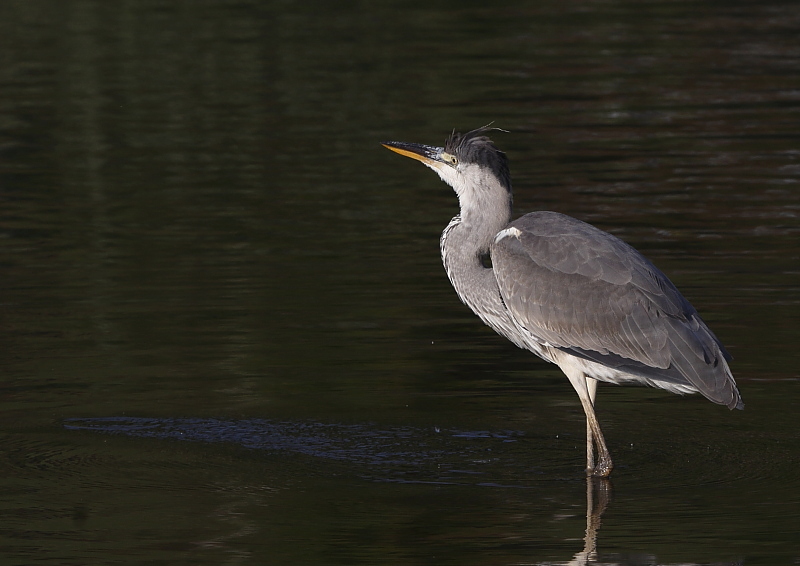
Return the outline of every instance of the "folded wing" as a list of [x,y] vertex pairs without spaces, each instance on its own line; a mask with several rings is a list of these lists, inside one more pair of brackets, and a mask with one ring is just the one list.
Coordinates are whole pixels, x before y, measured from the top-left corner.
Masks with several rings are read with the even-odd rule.
[[525,216],[511,223],[494,242],[491,252],[494,271],[505,304],[515,321],[538,340],[576,356],[653,381],[691,386],[712,401],[734,408],[743,406],[727,363],[731,358],[691,305],[663,273],[632,247],[615,237],[576,219],[553,212],[537,212]]

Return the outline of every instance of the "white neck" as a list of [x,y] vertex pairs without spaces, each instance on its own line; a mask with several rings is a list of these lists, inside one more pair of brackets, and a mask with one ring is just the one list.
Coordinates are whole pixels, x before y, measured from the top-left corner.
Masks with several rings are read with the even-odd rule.
[[[501,328],[509,323],[488,255],[490,246],[497,233],[507,225],[511,216],[511,195],[505,187],[501,186],[493,175],[482,170],[467,170],[462,174],[450,167],[454,174],[446,175],[440,172],[440,176],[453,187],[458,196],[462,214],[453,218],[442,234],[440,244],[443,263],[448,276],[461,300],[489,325],[502,334]],[[468,184],[463,181],[468,178],[473,182]],[[465,167],[478,168],[472,164]]]

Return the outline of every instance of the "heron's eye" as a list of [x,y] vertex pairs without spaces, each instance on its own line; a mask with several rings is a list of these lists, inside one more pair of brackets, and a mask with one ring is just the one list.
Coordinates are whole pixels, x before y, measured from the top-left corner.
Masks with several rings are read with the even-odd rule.
[[440,155],[441,160],[445,163],[455,166],[458,164],[458,160],[456,156],[452,154],[442,151]]

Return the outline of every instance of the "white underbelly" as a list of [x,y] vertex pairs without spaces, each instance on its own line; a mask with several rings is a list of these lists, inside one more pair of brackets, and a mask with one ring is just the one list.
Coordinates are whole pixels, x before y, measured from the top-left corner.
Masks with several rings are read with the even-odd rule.
[[687,394],[699,392],[693,386],[655,380],[609,367],[599,363],[575,356],[551,346],[532,335],[525,329],[515,325],[516,332],[508,332],[507,323],[509,319],[505,319],[502,325],[489,324],[500,334],[507,337],[518,346],[528,350],[545,360],[559,366],[567,373],[564,366],[568,365],[573,369],[578,369],[585,375],[596,380],[615,384],[636,383],[662,389],[679,394]]
[[616,369],[560,351],[554,360],[548,360],[560,366],[566,363],[572,367],[581,370],[586,376],[597,380],[615,384],[636,383],[666,390],[673,393],[682,394],[696,393],[697,389],[689,385],[683,385],[665,381],[655,380]]

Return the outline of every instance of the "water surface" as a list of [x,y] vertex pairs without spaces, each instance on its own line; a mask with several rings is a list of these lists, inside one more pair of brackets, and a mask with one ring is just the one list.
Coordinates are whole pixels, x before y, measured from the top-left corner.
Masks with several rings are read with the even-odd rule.
[[[210,1],[202,3],[9,0],[0,7],[0,410],[2,511],[0,541],[5,563],[390,563],[527,564],[596,562],[622,564],[782,564],[800,562],[800,509],[797,344],[800,339],[800,83],[800,15],[793,2],[509,2],[498,8],[475,4]],[[440,144],[453,128],[469,129],[492,122],[510,132],[495,137],[510,158],[517,211],[556,210],[591,222],[638,247],[672,278],[730,350],[746,410],[732,412],[703,400],[643,388],[600,386],[598,413],[617,466],[609,485],[588,485],[582,474],[584,422],[578,399],[559,371],[494,335],[457,300],[438,259],[438,234],[456,212],[456,197],[428,170],[379,147],[384,139]],[[587,513],[596,549],[587,553]]]

